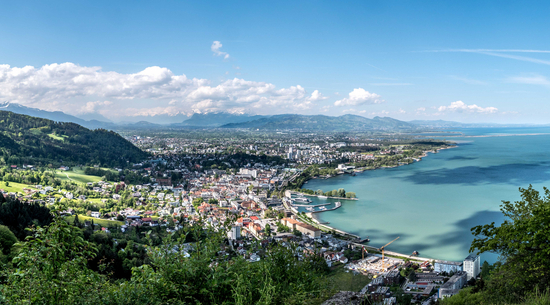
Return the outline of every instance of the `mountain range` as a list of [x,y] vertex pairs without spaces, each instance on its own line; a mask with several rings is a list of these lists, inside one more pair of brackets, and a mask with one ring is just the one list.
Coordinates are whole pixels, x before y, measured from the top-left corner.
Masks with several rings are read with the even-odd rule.
[[[189,117],[182,114],[172,116],[170,121],[161,118],[144,116],[135,119],[131,122],[124,122],[114,123],[100,114],[83,114],[78,117],[59,111],[49,111],[33,108],[10,102],[0,103],[0,110],[47,119],[58,122],[68,122],[75,123],[90,129],[105,129],[110,130],[133,129],[169,129],[202,128],[233,128],[267,130],[291,130],[314,131],[368,131],[372,130],[385,131],[395,130],[400,131],[420,129],[474,127],[502,126],[498,124],[469,124],[457,122],[438,120],[416,120],[407,122],[387,117],[375,117],[371,119],[364,117],[350,114],[339,116],[286,114],[268,116],[222,112],[196,113]],[[178,119],[182,119],[180,123],[159,124],[159,122],[172,122]]]
[[360,116],[348,114],[336,117],[321,115],[308,115],[284,114],[282,115],[275,115],[268,117],[264,117],[245,122],[237,123],[231,123],[220,126],[223,128],[241,128],[265,130],[288,130],[321,131],[356,131],[379,130],[408,130],[417,128],[417,125],[387,117],[375,117],[371,119]]

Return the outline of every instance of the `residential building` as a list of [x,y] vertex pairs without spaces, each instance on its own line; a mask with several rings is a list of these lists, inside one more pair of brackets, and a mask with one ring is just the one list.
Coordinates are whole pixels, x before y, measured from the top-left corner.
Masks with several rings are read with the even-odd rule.
[[439,290],[438,295],[439,298],[443,298],[457,294],[462,287],[464,286],[467,281],[467,273],[463,271],[460,271],[451,277],[446,283],[441,286]]
[[463,271],[463,262],[446,261],[440,260],[435,260],[434,269],[435,272],[439,272],[439,273],[443,272],[450,273],[452,272],[455,273],[459,271]]
[[472,253],[464,260],[463,265],[463,269],[467,274],[467,280],[469,280],[478,276],[480,272],[480,257],[477,255]]

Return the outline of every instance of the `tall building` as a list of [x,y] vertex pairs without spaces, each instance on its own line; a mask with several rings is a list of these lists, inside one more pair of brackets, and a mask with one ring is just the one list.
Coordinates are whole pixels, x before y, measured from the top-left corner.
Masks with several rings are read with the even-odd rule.
[[467,274],[467,280],[469,280],[478,276],[480,272],[480,257],[477,255],[472,253],[464,260],[463,265],[463,269]]
[[231,230],[228,233],[228,237],[230,240],[234,240],[242,238],[241,237],[241,227],[239,226],[232,226]]

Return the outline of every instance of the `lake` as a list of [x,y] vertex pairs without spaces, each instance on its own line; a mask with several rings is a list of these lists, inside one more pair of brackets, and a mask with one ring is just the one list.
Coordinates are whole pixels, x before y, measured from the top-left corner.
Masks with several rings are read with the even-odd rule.
[[[477,128],[452,130],[462,132],[463,136],[441,137],[458,143],[458,147],[441,151],[435,154],[431,153],[421,161],[395,168],[366,171],[355,176],[343,175],[328,179],[312,179],[303,188],[327,191],[340,188],[356,193],[359,200],[355,201],[342,200],[342,207],[336,210],[317,214],[322,221],[330,222],[330,226],[371,239],[370,245],[380,247],[398,236],[401,238],[388,246],[388,250],[409,254],[416,250],[420,252],[420,256],[448,260],[461,261],[467,256],[473,237],[469,229],[476,225],[503,221],[500,205],[502,200],[520,200],[519,187],[527,187],[531,184],[542,193],[542,186],[550,186],[550,128]],[[483,254],[481,259],[492,263],[498,258],[495,254]],[[309,197],[316,205],[327,200]]]

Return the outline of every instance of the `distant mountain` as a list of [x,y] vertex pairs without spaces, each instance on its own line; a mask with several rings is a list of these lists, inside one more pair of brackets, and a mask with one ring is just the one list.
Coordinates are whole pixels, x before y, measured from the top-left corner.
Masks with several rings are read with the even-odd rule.
[[237,123],[241,123],[255,120],[268,117],[266,116],[257,115],[241,114],[235,114],[224,112],[218,112],[216,113],[206,113],[202,114],[198,113],[193,114],[190,118],[186,120],[179,124],[172,124],[175,126],[191,126],[214,127],[219,127],[226,124]]
[[96,121],[108,123],[113,123],[112,121],[102,115],[98,113],[85,113],[87,114],[78,115],[77,117],[83,120],[88,121]]
[[108,131],[104,129],[90,130],[75,123],[61,122],[18,114],[8,111],[0,111],[0,152],[1,160],[7,164],[52,164],[56,165],[65,164],[97,164],[112,167],[124,167],[129,164],[139,162],[147,158],[148,154],[142,151],[113,131]]
[[380,130],[408,130],[417,128],[417,125],[387,117],[376,117],[372,119],[350,114],[336,117],[321,115],[307,115],[286,114],[282,115],[275,115],[241,123],[232,123],[223,125],[222,128],[243,128],[267,130],[299,130],[322,131],[357,131]]
[[[95,129],[100,128],[111,129],[115,126],[112,122],[108,122],[96,119],[99,117],[88,121],[78,117],[70,115],[60,111],[48,111],[35,108],[28,107],[15,103],[7,102],[0,103],[0,104],[0,111],[9,111],[17,114],[21,114],[50,120],[58,122],[69,122],[78,124],[87,128]],[[105,120],[108,120],[102,116]]]

